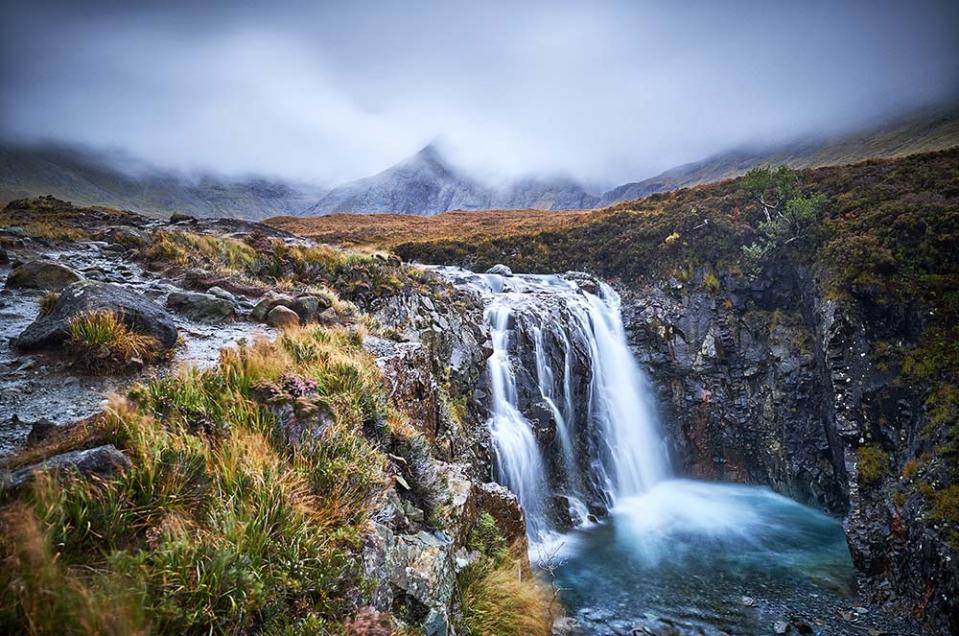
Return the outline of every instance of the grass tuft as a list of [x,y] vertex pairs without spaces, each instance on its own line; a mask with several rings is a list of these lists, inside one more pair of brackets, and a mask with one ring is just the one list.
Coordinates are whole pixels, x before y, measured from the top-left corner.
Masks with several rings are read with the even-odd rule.
[[872,484],[881,480],[887,474],[889,467],[889,457],[887,453],[877,446],[864,446],[857,449],[858,466],[858,470],[861,480],[866,484]]
[[467,548],[480,553],[478,560],[463,570],[458,578],[461,594],[462,623],[465,633],[475,636],[544,636],[551,633],[553,609],[553,599],[546,587],[524,568],[519,547],[509,548],[493,517],[485,512],[480,514],[467,540]]
[[69,335],[66,345],[77,365],[90,372],[120,370],[135,364],[150,364],[161,360],[165,353],[157,340],[153,337],[135,332],[128,328],[114,311],[104,310],[84,313],[73,320],[69,326]]
[[468,567],[460,577],[463,623],[466,633],[476,636],[545,636],[551,633],[551,598],[544,586],[531,575],[524,573],[518,557],[508,556],[498,561],[488,561]]
[[41,298],[39,302],[39,316],[46,316],[50,313],[60,297],[60,293],[53,291],[47,291]]

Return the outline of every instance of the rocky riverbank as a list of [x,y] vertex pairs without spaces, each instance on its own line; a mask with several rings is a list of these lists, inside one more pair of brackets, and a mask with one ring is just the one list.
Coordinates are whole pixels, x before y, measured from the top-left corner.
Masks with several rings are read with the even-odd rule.
[[[489,447],[481,391],[489,340],[478,296],[396,260],[345,253],[252,223],[174,218],[166,223],[112,210],[76,208],[53,198],[15,202],[4,211],[0,361],[4,450],[2,481],[3,625],[16,632],[28,620],[41,633],[82,622],[95,631],[206,630],[207,621],[232,629],[357,630],[367,633],[460,633],[469,620],[483,620],[466,602],[480,603],[496,585],[513,586],[539,603],[538,584],[529,577],[523,513],[513,495],[489,481]],[[143,585],[148,598],[102,594],[116,577]],[[33,603],[43,595],[53,595],[53,607],[43,615]],[[546,597],[529,619],[548,625]],[[521,575],[489,580],[512,562]],[[259,509],[259,498],[276,496],[271,513]],[[50,515],[60,515],[66,526],[45,526]],[[33,550],[58,536],[59,548]],[[234,539],[231,518],[247,529]],[[82,611],[73,605],[80,596],[92,599]],[[137,346],[124,350],[115,342],[120,336]],[[239,551],[232,557],[221,551],[232,544]],[[51,572],[50,581],[32,572]]]

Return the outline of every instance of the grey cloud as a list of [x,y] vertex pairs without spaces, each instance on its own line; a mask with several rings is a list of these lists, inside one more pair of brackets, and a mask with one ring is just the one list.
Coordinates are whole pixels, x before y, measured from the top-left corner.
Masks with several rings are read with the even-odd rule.
[[416,2],[332,3],[185,3],[57,2],[9,5],[1,32],[0,123],[6,136],[50,139],[116,148],[164,166],[232,173],[254,173],[336,182],[378,171],[437,138],[458,162],[491,179],[527,173],[563,173],[604,184],[632,180],[734,145],[768,143],[847,129],[908,108],[954,98],[959,80],[959,8],[950,2],[775,3],[771,2],[596,3]]

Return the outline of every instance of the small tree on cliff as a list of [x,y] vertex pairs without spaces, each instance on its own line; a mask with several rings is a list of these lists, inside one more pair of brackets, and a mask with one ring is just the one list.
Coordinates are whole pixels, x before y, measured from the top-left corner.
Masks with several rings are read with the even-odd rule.
[[747,267],[755,272],[771,257],[807,239],[826,199],[821,193],[806,197],[799,191],[799,174],[785,165],[774,169],[767,167],[757,168],[748,172],[744,178],[744,187],[755,196],[766,218],[758,225],[759,239],[742,248]]

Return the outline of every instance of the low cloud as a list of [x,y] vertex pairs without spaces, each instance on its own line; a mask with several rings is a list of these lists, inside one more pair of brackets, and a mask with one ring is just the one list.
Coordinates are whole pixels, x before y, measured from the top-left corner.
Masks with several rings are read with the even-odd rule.
[[953,98],[959,82],[959,7],[949,2],[777,3],[762,2],[612,3],[321,3],[290,2],[252,3],[122,3],[108,1],[11,5],[1,31],[0,114],[3,134],[20,139],[52,140],[120,149],[161,166],[233,174],[260,174],[332,183],[376,172],[437,139],[457,162],[488,178],[558,172],[601,185],[631,180],[738,145],[770,143],[853,128],[900,111]]

